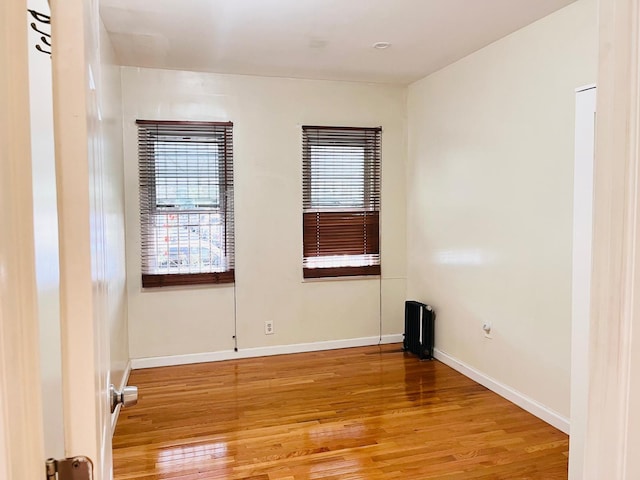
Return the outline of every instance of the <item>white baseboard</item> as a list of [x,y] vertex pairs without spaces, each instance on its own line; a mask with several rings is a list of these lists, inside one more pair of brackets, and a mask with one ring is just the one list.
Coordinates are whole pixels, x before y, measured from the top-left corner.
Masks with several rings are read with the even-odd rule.
[[446,353],[434,348],[434,357],[438,360],[471,379],[508,400],[565,433],[569,435],[569,419],[561,415],[533,399],[494,379]]
[[366,337],[350,339],[286,345],[273,346],[242,349],[238,351],[222,351],[170,356],[151,357],[132,359],[131,363],[132,369],[140,369],[219,361],[234,359],[248,358],[317,351],[375,345],[380,344],[399,343],[403,341],[403,334],[394,334],[372,337]]
[[[122,379],[121,383],[119,386],[120,392],[127,385],[132,368],[132,360],[129,360],[126,366]],[[113,433],[114,434],[117,423],[119,416],[120,411],[122,407],[121,405],[117,405],[116,409],[111,415],[111,433],[113,437]]]

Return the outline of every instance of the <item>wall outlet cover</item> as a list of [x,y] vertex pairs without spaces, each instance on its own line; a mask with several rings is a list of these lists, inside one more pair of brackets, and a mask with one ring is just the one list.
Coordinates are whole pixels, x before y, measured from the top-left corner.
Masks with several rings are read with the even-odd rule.
[[265,321],[265,327],[264,325],[266,335],[270,335],[274,333],[274,330],[273,321]]

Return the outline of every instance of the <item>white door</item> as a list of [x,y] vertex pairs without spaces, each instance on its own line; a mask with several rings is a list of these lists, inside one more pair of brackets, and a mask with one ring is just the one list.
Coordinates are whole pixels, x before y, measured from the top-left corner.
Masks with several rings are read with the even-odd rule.
[[61,325],[63,393],[65,436],[65,455],[69,457],[82,455],[90,457],[94,463],[94,475],[97,480],[109,479],[111,475],[111,429],[108,396],[109,374],[109,342],[106,318],[107,298],[105,235],[105,219],[102,177],[103,171],[99,109],[95,82],[100,78],[98,1],[90,0],[56,0],[51,2],[52,16],[52,41],[53,101],[59,228]]
[[[53,25],[53,68],[56,174],[58,201],[60,276],[60,324],[65,456],[88,456],[94,463],[94,479],[105,480],[111,477],[111,438],[108,396],[109,339],[105,320],[105,241],[101,180],[102,169],[99,118],[92,71],[100,60],[95,57],[98,13],[97,3],[77,0],[51,2]],[[33,225],[31,160],[29,136],[29,94],[26,0],[0,2],[0,101],[0,112],[0,272],[0,478],[10,480],[43,478],[45,456],[43,445],[44,432],[42,387],[40,382],[37,295],[34,255],[34,238],[55,233]]]
[[28,28],[28,39],[31,153],[35,260],[38,318],[40,345],[40,362],[43,403],[44,427],[44,453],[46,457],[59,458],[64,457],[64,440],[60,330],[60,298],[58,224],[54,147],[51,59],[47,43],[51,28],[46,22],[49,12],[48,0],[26,0],[30,13],[26,15],[28,24],[33,24],[35,28]]

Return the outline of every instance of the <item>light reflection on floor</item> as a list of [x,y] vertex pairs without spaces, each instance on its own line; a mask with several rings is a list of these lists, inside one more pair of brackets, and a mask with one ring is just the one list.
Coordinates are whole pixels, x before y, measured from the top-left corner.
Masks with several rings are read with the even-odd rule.
[[[188,464],[191,468],[197,463],[207,463],[211,466],[211,460],[227,457],[228,453],[227,443],[223,442],[217,442],[215,443],[172,447],[160,450],[157,456],[157,466],[161,472],[175,471],[176,466],[182,464]],[[223,463],[229,463],[227,458]]]

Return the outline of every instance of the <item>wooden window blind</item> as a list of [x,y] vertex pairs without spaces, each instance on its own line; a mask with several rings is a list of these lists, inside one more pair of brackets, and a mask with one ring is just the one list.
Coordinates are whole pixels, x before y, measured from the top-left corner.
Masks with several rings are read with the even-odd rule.
[[380,251],[379,226],[381,171],[381,128],[326,127],[320,126],[303,126],[303,278],[310,278],[380,274]]
[[182,122],[137,120],[138,136],[141,238],[142,287],[220,283],[234,282],[233,147],[231,122]]

